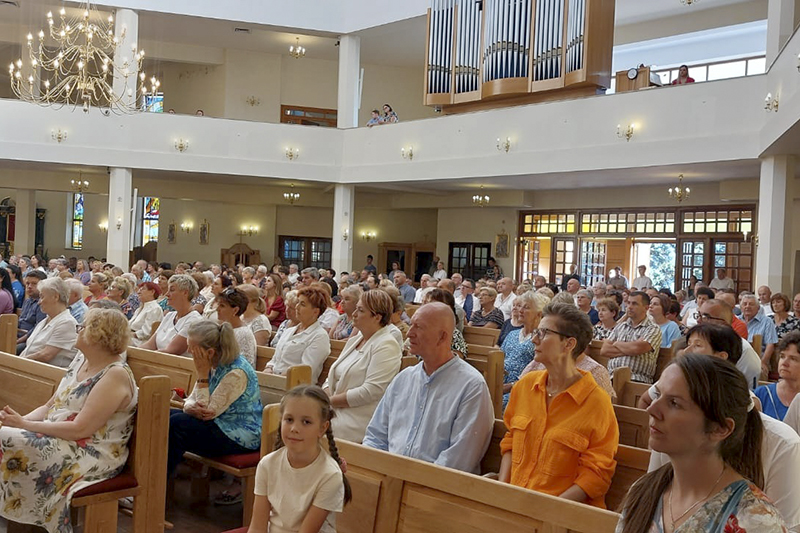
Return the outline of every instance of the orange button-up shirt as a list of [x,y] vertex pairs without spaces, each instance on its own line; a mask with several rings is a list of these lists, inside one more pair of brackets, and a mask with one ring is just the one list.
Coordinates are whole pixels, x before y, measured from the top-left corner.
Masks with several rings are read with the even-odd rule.
[[583,377],[552,400],[548,410],[546,402],[547,371],[531,372],[523,377],[513,387],[504,418],[508,431],[500,444],[502,454],[512,452],[511,484],[558,496],[576,483],[588,496],[588,504],[605,509],[604,497],[610,486],[616,465],[615,457],[619,440],[619,430],[609,395],[600,388],[589,373],[579,370]]

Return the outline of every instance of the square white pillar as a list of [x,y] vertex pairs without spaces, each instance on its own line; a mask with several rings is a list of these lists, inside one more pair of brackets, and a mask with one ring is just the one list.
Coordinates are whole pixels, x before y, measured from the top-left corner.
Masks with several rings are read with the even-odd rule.
[[762,158],[760,176],[757,235],[758,243],[756,254],[755,277],[754,289],[762,285],[768,285],[773,292],[790,292],[790,256],[792,232],[791,223],[792,219],[793,187],[795,168],[795,157],[782,155]]
[[16,193],[14,253],[25,255],[33,255],[35,251],[36,208],[36,191],[18,189]]
[[[113,82],[113,93],[122,98],[123,106],[130,107],[136,106],[137,100],[141,95],[137,94],[138,66],[135,60],[135,56],[138,50],[138,14],[134,11],[127,9],[117,9],[115,16],[115,35],[121,39],[120,43],[117,47],[113,59],[115,66],[121,69],[127,60],[129,74],[127,78],[119,74],[115,75]],[[124,39],[121,38],[124,32]]]
[[339,38],[338,96],[337,123],[337,128],[353,128],[358,126],[358,113],[360,105],[360,37],[347,35]]
[[766,51],[766,63],[768,68],[778,55],[781,49],[793,34],[795,23],[795,14],[797,7],[797,0],[768,0],[768,19]]
[[107,248],[106,257],[107,261],[127,271],[129,267],[130,237],[133,220],[132,213],[132,170],[128,168],[117,168],[111,167],[109,174],[108,217]]
[[332,240],[332,256],[331,267],[336,270],[337,277],[342,272],[351,270],[354,229],[353,225],[354,213],[354,185],[336,184],[335,189]]

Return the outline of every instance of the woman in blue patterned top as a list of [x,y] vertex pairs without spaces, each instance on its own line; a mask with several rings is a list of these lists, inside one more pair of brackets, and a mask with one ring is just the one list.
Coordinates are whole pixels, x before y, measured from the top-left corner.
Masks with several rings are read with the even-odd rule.
[[514,312],[518,313],[522,328],[507,335],[501,346],[505,355],[504,364],[503,409],[505,409],[509,399],[512,386],[518,381],[521,373],[534,357],[535,347],[532,341],[533,330],[537,328],[542,317],[542,310],[548,301],[547,296],[530,291],[518,296],[514,303]]
[[168,458],[168,477],[173,474],[184,453],[188,451],[204,456],[217,456],[257,452],[260,447],[262,406],[257,377],[253,368],[240,353],[233,329],[227,322],[218,325],[211,320],[200,320],[191,325],[188,331],[188,346],[196,368],[198,377],[194,389],[183,406],[183,410],[173,409],[170,416],[170,428]]

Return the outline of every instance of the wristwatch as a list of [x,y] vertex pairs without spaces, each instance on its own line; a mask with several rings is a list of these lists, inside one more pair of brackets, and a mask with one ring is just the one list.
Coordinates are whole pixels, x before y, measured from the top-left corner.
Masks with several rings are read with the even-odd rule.
[[198,379],[197,378],[196,383],[204,383],[208,384],[209,383],[209,379]]

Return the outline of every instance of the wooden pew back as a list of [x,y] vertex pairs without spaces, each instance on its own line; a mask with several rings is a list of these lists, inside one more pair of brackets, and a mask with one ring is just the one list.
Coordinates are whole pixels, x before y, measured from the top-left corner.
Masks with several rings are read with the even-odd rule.
[[648,384],[631,381],[631,370],[625,366],[615,370],[612,379],[612,383],[617,395],[617,404],[629,407],[638,407],[639,400],[642,395],[646,394],[650,386]]
[[371,532],[400,533],[424,531],[456,531],[468,533],[491,531],[540,531],[556,533],[610,533],[614,531],[618,518],[617,514],[406,457],[391,454],[341,440],[338,444],[340,453],[348,462],[348,477],[353,489],[354,499],[337,519],[337,529],[340,533]]
[[18,325],[18,314],[4,314],[0,316],[0,352],[3,352],[13,354],[16,352],[16,345]]
[[414,313],[418,310],[421,305],[419,304],[405,304],[405,311],[409,318],[413,316]]
[[763,352],[763,335],[757,334],[753,336],[751,344],[754,350],[761,359]]
[[139,348],[129,347],[127,351],[127,362],[137,381],[146,376],[161,375],[167,376],[170,380],[172,389],[177,388],[183,389],[188,396],[191,392],[196,380],[196,369],[192,358],[163,353]]
[[25,415],[34,409],[44,404],[52,397],[66,372],[65,369],[19,357],[12,353],[0,353],[0,406],[8,405],[21,414]]
[[590,344],[585,353],[594,360],[598,363],[608,369],[609,358],[604,356],[600,355],[604,340],[592,340]]
[[626,445],[646,449],[649,447],[649,415],[645,410],[636,408],[619,405],[613,405],[619,428],[619,442]]
[[496,345],[500,333],[499,329],[469,326],[464,326],[463,334],[465,341],[469,344],[481,345],[490,347]]
[[262,405],[275,404],[280,402],[286,391],[290,390],[298,385],[311,383],[311,367],[307,365],[297,365],[299,366],[290,367],[285,375],[268,374],[263,372],[256,372],[259,382],[259,387],[262,401]]
[[494,409],[494,414],[495,418],[502,419],[502,413],[503,386],[504,370],[504,352],[491,346],[468,344],[468,355],[466,360],[484,376],[488,386]]

